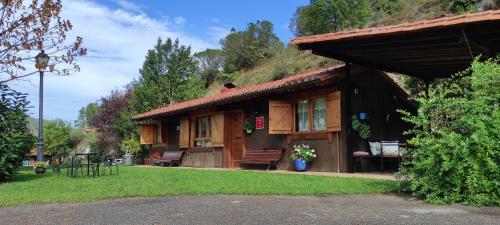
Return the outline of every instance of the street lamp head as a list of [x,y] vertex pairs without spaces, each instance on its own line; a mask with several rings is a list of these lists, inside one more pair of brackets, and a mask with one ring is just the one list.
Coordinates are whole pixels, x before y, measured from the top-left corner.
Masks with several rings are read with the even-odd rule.
[[49,57],[43,50],[35,57],[36,61],[35,67],[39,70],[42,71],[44,71],[48,65],[49,59]]

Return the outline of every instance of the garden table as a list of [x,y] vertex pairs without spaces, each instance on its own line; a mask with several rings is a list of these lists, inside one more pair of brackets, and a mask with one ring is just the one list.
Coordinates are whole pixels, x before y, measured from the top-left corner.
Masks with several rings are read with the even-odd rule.
[[[90,158],[91,156],[95,156],[99,153],[95,152],[85,152],[83,153],[75,153],[75,156],[84,156],[87,161],[87,176],[91,175],[90,174]],[[98,167],[97,169],[99,169]]]

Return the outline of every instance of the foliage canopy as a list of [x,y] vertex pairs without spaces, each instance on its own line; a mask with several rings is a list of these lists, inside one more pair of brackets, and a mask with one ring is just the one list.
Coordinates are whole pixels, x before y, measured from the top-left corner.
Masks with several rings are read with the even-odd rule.
[[428,97],[418,97],[419,108],[416,116],[405,113],[405,119],[416,126],[408,132],[414,136],[408,143],[413,147],[408,150],[409,158],[400,169],[400,176],[406,181],[414,195],[434,203],[462,203],[484,205],[500,205],[500,147],[499,143],[500,137],[500,66],[497,60],[490,60],[483,62],[475,61],[469,69],[446,80],[430,85]]
[[57,156],[61,156],[68,152],[72,147],[71,135],[72,128],[70,123],[66,122],[61,119],[54,120],[50,120],[44,123],[44,139],[45,149],[50,151],[53,155]]
[[34,139],[29,130],[28,118],[27,114],[28,102],[25,94],[16,91],[11,89],[6,85],[0,83],[0,182],[4,181],[15,175],[20,165],[25,154],[29,152],[30,149],[34,147]]
[[294,16],[291,21],[290,27],[297,36],[320,34],[339,31],[349,28],[360,28],[366,25],[369,14],[369,7],[368,0],[310,0],[310,5],[298,7]]
[[254,22],[248,24],[246,30],[242,31],[233,31],[220,41],[224,59],[224,71],[230,73],[245,69],[250,69],[263,60],[273,57],[275,53],[285,46],[273,32],[273,24],[266,20]]
[[86,49],[81,47],[83,42],[82,37],[77,37],[75,41],[71,43],[66,43],[67,33],[72,29],[72,25],[69,20],[64,20],[60,16],[62,5],[60,0],[27,1],[19,0],[0,1],[0,83],[4,83],[15,79],[19,79],[37,73],[35,72],[27,73],[26,62],[33,61],[38,51],[32,50],[44,50],[50,57],[48,68],[50,72],[60,75],[67,75],[74,71],[78,71],[79,67],[76,61],[77,56],[86,55]]
[[130,103],[133,112],[138,113],[146,111],[163,106],[166,104],[171,104],[189,99],[193,96],[200,96],[203,92],[204,88],[200,89],[198,85],[201,81],[197,73],[197,62],[191,55],[191,48],[180,44],[178,40],[173,41],[169,38],[164,42],[159,38],[153,49],[148,51],[146,58],[140,71],[140,77],[132,83],[133,95]]

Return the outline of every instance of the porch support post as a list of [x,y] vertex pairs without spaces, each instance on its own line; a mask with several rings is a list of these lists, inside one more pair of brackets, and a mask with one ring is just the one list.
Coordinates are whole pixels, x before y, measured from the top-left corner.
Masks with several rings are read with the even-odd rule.
[[[347,141],[346,145],[347,149],[346,154],[347,152],[347,161],[351,163],[351,167],[350,169],[348,165],[346,165],[348,169],[352,172],[353,172],[352,166],[352,148],[351,127],[351,109],[352,105],[351,101],[352,101],[351,95],[352,87],[351,74],[352,76],[351,66],[351,62],[345,62],[346,68],[346,87],[347,91],[343,94],[345,94],[345,99],[344,104],[346,116],[345,114],[344,118],[346,118],[347,128],[347,136],[346,141]],[[339,160],[338,165],[338,172],[340,172],[340,152],[338,155]]]

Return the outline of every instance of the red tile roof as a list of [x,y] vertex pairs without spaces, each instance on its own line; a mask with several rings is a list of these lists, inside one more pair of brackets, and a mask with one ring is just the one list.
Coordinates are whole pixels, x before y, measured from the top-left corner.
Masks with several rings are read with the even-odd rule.
[[398,24],[396,25],[361,29],[357,29],[346,31],[316,35],[306,36],[295,38],[290,41],[291,44],[307,44],[319,42],[339,40],[343,40],[366,37],[377,35],[389,34],[407,32],[429,29],[447,26],[460,25],[471,23],[496,20],[500,20],[500,10],[492,10],[475,13],[472,13],[449,17],[445,17],[436,19],[419,21],[415,22]]
[[340,65],[308,72],[283,79],[266,83],[250,86],[235,90],[214,95],[182,102],[152,110],[132,117],[133,120],[141,120],[150,118],[156,116],[197,109],[211,106],[224,104],[238,101],[242,99],[246,99],[260,96],[286,88],[303,85],[315,82],[320,82],[330,78],[336,77],[336,75],[342,74],[340,69],[344,67],[344,65]]

